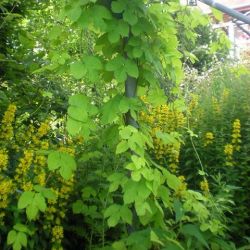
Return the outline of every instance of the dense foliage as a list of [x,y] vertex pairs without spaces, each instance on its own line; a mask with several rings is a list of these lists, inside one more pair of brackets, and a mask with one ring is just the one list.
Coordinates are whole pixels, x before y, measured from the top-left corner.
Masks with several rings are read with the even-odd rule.
[[[249,200],[246,193],[248,193],[249,159],[249,120],[250,114],[249,97],[249,72],[247,68],[241,67],[236,67],[229,70],[228,67],[220,67],[214,70],[209,80],[203,81],[201,85],[194,91],[190,97],[190,103],[192,107],[191,113],[189,119],[189,126],[197,136],[193,141],[186,140],[186,144],[183,148],[181,163],[185,166],[183,174],[189,176],[190,180],[194,187],[200,185],[195,180],[197,171],[202,168],[207,174],[208,183],[211,181],[210,190],[219,197],[227,202],[228,211],[227,215],[228,223],[233,238],[237,241],[244,242],[243,238],[249,236],[249,213],[247,208],[249,205]],[[199,156],[195,156],[194,145]]]
[[1,35],[0,46],[0,108],[1,112],[0,137],[0,249],[7,249],[117,249],[143,249],[224,249],[247,249],[247,241],[249,234],[248,190],[249,158],[249,75],[246,69],[221,67],[201,82],[194,75],[187,73],[185,78],[182,64],[195,66],[199,71],[219,58],[218,53],[228,51],[226,36],[210,30],[214,35],[207,43],[210,53],[195,54],[193,49],[205,41],[199,41],[198,30],[209,27],[209,19],[196,10],[180,5],[178,1],[110,0],[62,0],[41,2],[25,1],[0,1],[0,26]]

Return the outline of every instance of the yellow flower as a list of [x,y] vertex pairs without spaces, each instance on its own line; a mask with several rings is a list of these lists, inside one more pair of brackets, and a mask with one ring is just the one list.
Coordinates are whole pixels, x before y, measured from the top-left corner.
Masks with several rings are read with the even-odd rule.
[[21,188],[25,191],[31,191],[33,189],[33,185],[31,181],[27,181],[29,182],[24,182],[21,186]]
[[41,149],[46,150],[49,148],[49,142],[47,141],[42,141],[41,144]]
[[66,146],[61,146],[59,149],[59,151],[67,153],[73,156],[75,155],[75,149],[74,148],[64,147]]
[[0,224],[3,225],[3,223],[4,225],[3,218],[5,215],[6,208],[8,207],[9,201],[9,195],[10,197],[13,191],[13,185],[14,187],[12,180],[7,179],[4,177],[0,176]]
[[35,132],[35,129],[33,125],[31,125],[33,124],[29,125],[27,130],[26,133],[26,137],[27,139],[31,139]]
[[40,127],[39,127],[37,132],[37,136],[40,138],[47,134],[50,128],[49,123],[48,121],[44,121],[46,122],[41,123]]
[[43,170],[41,173],[37,175],[36,179],[37,183],[41,186],[45,186],[46,180],[46,174]]
[[241,126],[240,121],[241,120],[237,119],[233,122],[233,128],[231,138],[232,136],[232,141],[231,141],[233,146],[236,151],[239,151],[240,150],[241,136],[240,132],[241,130]]
[[181,184],[177,191],[176,191],[175,195],[179,197],[183,196],[183,194],[187,189],[187,185],[186,181],[185,176],[181,175],[182,176],[178,176],[178,178],[181,182]]
[[199,99],[198,100],[198,95],[194,94],[191,95],[191,100],[190,100],[188,108],[191,113],[196,107],[197,107]]
[[182,182],[184,182],[186,180],[185,176],[181,175],[182,176],[178,176],[179,180]]
[[205,139],[213,140],[214,138],[214,136],[212,132],[207,132],[205,137],[207,138]]
[[37,146],[41,143],[42,150],[43,149],[47,149],[48,147],[48,143],[43,143],[41,142],[41,138],[45,136],[49,131],[50,130],[49,121],[44,121],[46,122],[41,123],[40,127],[38,129],[36,134],[34,134],[34,128],[32,125],[32,129],[30,133],[31,137],[32,140],[35,146]]
[[[174,132],[185,125],[186,119],[183,113],[166,104],[155,107],[151,107],[148,103],[146,103],[147,111],[140,113],[140,119],[146,123],[151,129],[151,133],[153,140],[154,149],[152,151],[156,160],[161,164],[167,164],[169,168],[172,172],[177,172],[179,163],[180,143],[178,143],[175,145],[167,145],[163,143],[163,141],[156,136],[158,131],[169,133]],[[145,97],[142,98],[145,100]]]
[[238,128],[239,130],[241,126],[240,124],[240,120],[239,119],[235,119],[234,123],[233,124],[233,128],[236,129]]
[[62,239],[64,235],[63,227],[58,225],[56,227],[55,225],[52,229],[52,242],[58,242],[59,240],[59,243]]
[[232,144],[227,144],[226,146],[225,144],[224,151],[224,152],[226,156],[226,166],[229,166],[230,167],[234,165],[233,160],[233,158],[234,148]]
[[143,96],[140,96],[140,98],[145,104],[147,102],[147,98],[144,94]]
[[46,166],[47,160],[45,156],[41,155],[37,155],[34,160],[34,163],[38,165],[43,167]]
[[1,171],[1,170],[5,170],[7,169],[8,161],[8,155],[6,151],[4,150],[0,150],[0,173]]
[[205,139],[204,146],[208,146],[208,145],[213,143],[214,137],[214,136],[212,132],[207,132],[205,135]]
[[8,140],[12,139],[13,135],[14,135],[13,131],[13,127],[12,124],[14,120],[15,117],[16,107],[14,104],[10,104],[7,110],[8,111],[5,111],[2,121],[2,124],[0,130],[0,139]]
[[233,145],[232,144],[228,144],[226,145],[225,145],[224,149],[224,153],[228,156],[232,156],[233,154]]
[[33,160],[33,151],[29,150],[25,150],[24,153],[24,157],[19,160],[20,162],[17,167],[16,170],[15,180],[20,183],[22,181],[22,177],[25,176],[31,165]]
[[207,180],[208,179],[204,179],[204,180],[200,182],[200,189],[205,192],[209,192],[209,184]]
[[84,140],[83,136],[78,136],[76,139],[78,144],[82,144],[84,141]]

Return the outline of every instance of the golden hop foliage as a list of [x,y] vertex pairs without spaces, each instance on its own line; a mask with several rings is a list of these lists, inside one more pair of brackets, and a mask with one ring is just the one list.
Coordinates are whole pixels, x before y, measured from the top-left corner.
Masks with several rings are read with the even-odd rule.
[[214,137],[213,133],[211,132],[207,132],[205,135],[204,146],[208,146],[208,145],[213,143]]
[[3,117],[1,126],[0,131],[0,139],[7,140],[5,141],[12,139],[14,134],[13,129],[12,123],[13,123],[15,117],[16,107],[14,104],[10,104],[5,112]]
[[204,179],[204,180],[200,182],[200,189],[204,192],[209,192],[209,184],[207,180],[208,179]]

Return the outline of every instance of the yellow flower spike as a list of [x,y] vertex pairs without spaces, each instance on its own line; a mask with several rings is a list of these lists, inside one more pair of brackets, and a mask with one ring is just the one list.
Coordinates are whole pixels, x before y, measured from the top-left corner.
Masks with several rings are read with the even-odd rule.
[[33,151],[29,150],[24,150],[24,156],[19,161],[19,163],[15,171],[16,174],[15,175],[14,179],[19,183],[21,182],[23,177],[26,176],[27,172],[29,169],[33,161],[33,155],[34,155]]
[[233,154],[233,145],[229,144],[228,144],[226,145],[225,145],[224,149],[224,153],[228,156],[234,155]]
[[41,186],[45,186],[46,182],[46,176],[45,172],[42,172],[38,175],[37,175],[36,179],[38,184]]
[[[0,177],[0,225],[4,225],[4,221],[3,221],[5,214],[5,210],[8,206],[9,202],[9,198],[12,194],[14,185],[13,184],[12,180],[7,179],[1,176]],[[3,212],[2,210],[3,208]]]
[[204,146],[208,146],[208,145],[213,143],[214,139],[214,136],[212,132],[207,132],[205,135],[205,137]]
[[15,118],[16,106],[14,104],[10,104],[5,112],[3,117],[2,122],[0,129],[0,139],[9,140],[11,140],[12,139],[14,134],[13,129],[13,128],[12,124]]
[[184,193],[187,189],[187,184],[185,180],[186,180],[184,176],[182,175],[180,176],[178,176],[178,178],[181,182],[181,184],[177,191],[176,191],[175,195],[178,197],[182,197]]
[[37,134],[38,138],[40,138],[47,134],[49,131],[50,130],[49,121],[44,121],[46,122],[41,123],[40,127],[38,129]]
[[33,183],[30,181],[27,182],[22,184],[21,187],[24,191],[31,191],[33,188]]
[[209,191],[209,184],[207,180],[208,179],[204,179],[204,180],[200,182],[200,188],[203,192],[208,193]]
[[2,170],[6,170],[7,168],[8,162],[8,158],[9,158],[6,150],[0,150],[0,173]]
[[33,124],[29,125],[27,130],[26,133],[25,138],[26,136],[26,140],[32,139],[33,134],[35,133],[35,129],[33,125],[31,125]]
[[191,101],[190,101],[188,106],[188,110],[191,112],[196,108],[198,104],[198,99],[199,101],[198,96],[199,95],[192,94],[191,97]]
[[157,107],[150,107],[148,104],[148,112],[143,112],[140,119],[146,121],[151,128],[151,133],[153,140],[154,149],[152,151],[156,160],[161,164],[168,163],[168,167],[171,164],[172,169],[169,170],[177,172],[178,168],[179,158],[180,144],[173,149],[172,149],[171,145],[164,145],[160,138],[156,138],[156,133],[159,131],[168,133],[176,131],[179,128],[183,127],[186,121],[184,114],[181,112],[170,108],[168,104],[164,104]]
[[41,155],[40,156],[36,156],[35,161],[36,159],[36,162],[38,165],[43,167],[46,166],[47,162],[47,160],[45,156]]
[[240,151],[241,135],[241,124],[239,119],[235,119],[233,123],[233,128],[231,138],[232,136],[232,140],[231,142],[235,151]]
[[48,142],[43,143],[42,141],[41,143],[41,138],[48,134],[48,133],[50,129],[49,121],[47,120],[44,122],[42,122],[37,130],[36,134],[34,136],[35,130],[32,124],[30,127],[30,131],[28,133],[28,137],[29,135],[32,140],[34,145],[36,148],[39,144],[41,148],[46,150],[47,148],[48,150]]
[[55,226],[52,228],[52,242],[61,241],[59,240],[63,239],[64,233],[63,227],[59,225]]

